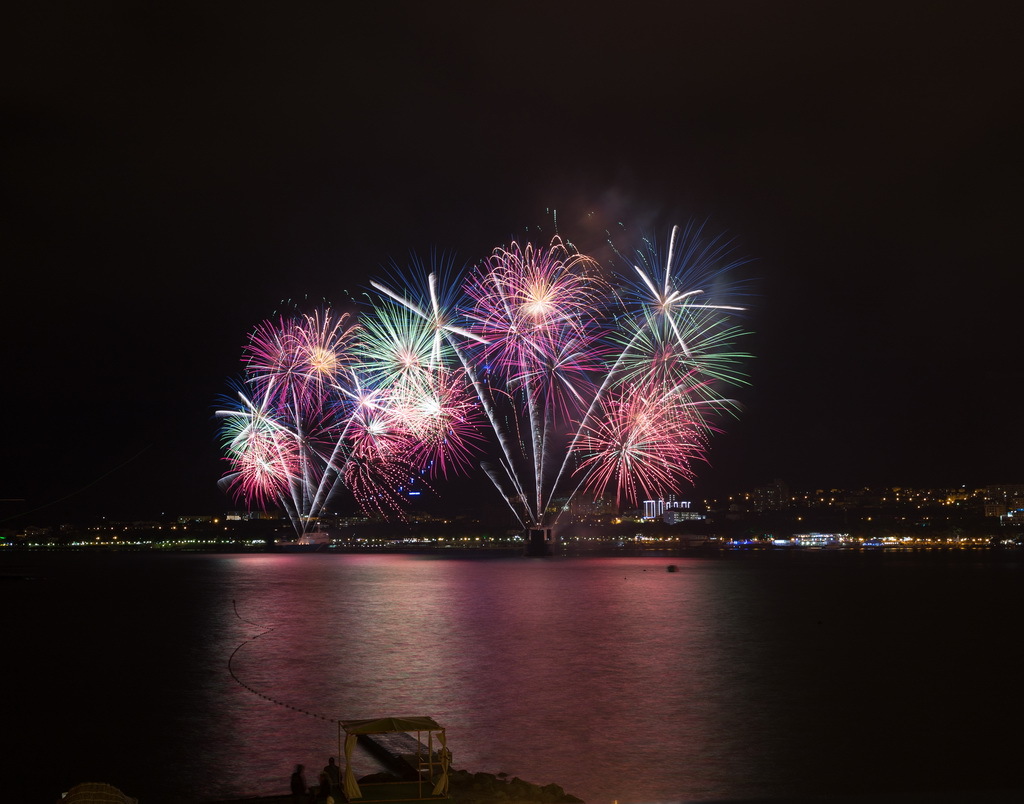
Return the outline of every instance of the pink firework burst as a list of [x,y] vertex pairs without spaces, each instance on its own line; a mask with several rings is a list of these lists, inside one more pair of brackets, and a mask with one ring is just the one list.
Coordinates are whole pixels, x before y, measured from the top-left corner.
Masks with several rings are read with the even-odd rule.
[[389,400],[385,394],[364,392],[358,400],[349,420],[345,436],[346,448],[341,474],[343,483],[352,493],[363,510],[377,513],[385,517],[396,513],[401,519],[404,505],[401,490],[414,472],[409,458],[415,442],[388,404]]
[[351,324],[349,314],[337,314],[328,310],[306,315],[296,323],[295,339],[299,360],[299,368],[305,383],[316,395],[320,396],[347,383],[353,360],[349,352],[358,328]]
[[414,465],[425,468],[432,477],[468,469],[483,440],[480,430],[485,421],[476,397],[472,393],[468,379],[463,371],[439,369],[431,372],[425,382],[406,385],[396,400],[395,411],[405,430],[410,433],[413,440],[410,459]]
[[466,314],[472,323],[470,330],[487,344],[481,350],[481,359],[513,381],[559,359],[569,342],[591,340],[595,313],[602,305],[601,283],[586,270],[592,264],[588,258],[571,251],[556,237],[546,249],[528,243],[524,248],[513,242],[510,247],[496,249],[481,270],[471,276],[465,291],[472,303]]
[[301,406],[317,406],[329,389],[342,383],[351,360],[348,350],[354,331],[347,314],[335,314],[328,310],[306,315],[281,316],[277,321],[268,320],[259,325],[251,335],[243,356],[249,378],[259,392],[267,395],[276,402]]
[[228,458],[231,469],[224,479],[231,494],[250,507],[264,507],[276,503],[288,493],[292,482],[299,472],[299,454],[296,443],[288,434],[275,433],[271,428],[253,428],[238,446],[238,450]]
[[348,446],[347,454],[362,459],[397,461],[406,461],[411,448],[411,436],[391,406],[389,396],[381,392],[364,392],[356,402],[346,428],[345,439]]
[[692,480],[691,462],[703,459],[706,445],[705,427],[698,418],[689,415],[684,399],[677,399],[657,385],[620,388],[608,395],[603,404],[603,416],[591,419],[581,430],[579,448],[584,457],[577,470],[584,489],[599,494],[614,488],[618,505],[624,498],[634,504],[639,500],[638,490],[650,497],[658,497],[674,491],[679,482]]

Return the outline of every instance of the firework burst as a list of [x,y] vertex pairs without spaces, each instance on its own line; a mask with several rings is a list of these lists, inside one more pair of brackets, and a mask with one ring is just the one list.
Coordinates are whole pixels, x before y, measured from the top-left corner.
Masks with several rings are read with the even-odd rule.
[[366,511],[390,516],[402,510],[409,484],[427,475],[437,479],[468,471],[477,459],[524,528],[550,525],[575,493],[614,494],[619,504],[670,493],[692,480],[721,414],[737,408],[722,390],[745,382],[741,366],[748,356],[732,346],[744,334],[734,321],[743,308],[732,303],[731,273],[739,264],[725,240],[705,237],[702,227],[673,228],[664,253],[648,238],[629,260],[613,249],[628,268],[617,272],[576,251],[558,236],[544,244],[515,242],[498,248],[464,277],[447,257],[428,265],[414,259],[406,275],[395,268],[384,281],[374,281],[358,324],[329,312],[266,321],[255,329],[243,356],[245,389],[232,409],[223,411],[222,439],[231,468],[222,483],[247,504],[279,503],[289,510],[298,531],[314,520],[339,484],[348,488]]
[[626,501],[635,506],[640,499],[638,491],[650,498],[658,499],[674,492],[682,483],[691,481],[694,476],[692,461],[704,459],[707,425],[684,393],[664,389],[655,379],[645,387],[626,386],[608,393],[601,404],[601,415],[592,417],[581,428],[578,446],[583,456],[577,473],[584,478],[583,489],[598,493],[614,491],[617,506]]
[[251,507],[262,507],[275,501],[278,496],[287,493],[300,468],[300,459],[296,441],[293,434],[279,424],[268,412],[266,405],[257,406],[240,391],[233,410],[220,411],[225,421],[221,429],[221,438],[230,468],[221,481],[223,487]]
[[243,352],[244,375],[235,400],[229,400],[230,406],[216,413],[222,419],[221,436],[230,466],[221,483],[236,497],[250,506],[282,505],[298,534],[315,525],[318,514],[335,488],[340,474],[334,463],[345,422],[337,415],[340,400],[352,383],[352,358],[349,351],[356,330],[348,315],[325,310],[309,314],[297,314],[263,322],[254,329]]

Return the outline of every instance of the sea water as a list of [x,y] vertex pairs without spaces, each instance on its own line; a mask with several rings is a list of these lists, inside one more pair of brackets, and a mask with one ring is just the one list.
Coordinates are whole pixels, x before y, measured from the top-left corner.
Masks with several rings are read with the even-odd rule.
[[81,553],[0,554],[3,658],[3,801],[50,802],[78,781],[106,781],[148,804],[167,804],[286,792],[294,764],[305,763],[310,783],[338,746],[337,720],[425,714],[444,724],[456,767],[557,784],[591,804],[810,796],[878,795],[1022,788],[1023,666],[1020,649],[1024,569],[1019,555],[982,551],[913,553],[803,552],[722,553],[702,557],[497,559],[399,555]]

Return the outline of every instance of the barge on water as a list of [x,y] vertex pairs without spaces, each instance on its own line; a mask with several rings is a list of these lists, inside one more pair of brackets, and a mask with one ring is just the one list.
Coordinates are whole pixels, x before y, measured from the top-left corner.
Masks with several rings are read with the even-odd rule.
[[[342,781],[343,794],[348,802],[415,802],[448,799],[451,754],[447,747],[445,729],[430,717],[388,717],[376,719],[339,721],[339,754],[345,758]],[[387,780],[357,782],[351,757],[358,742],[395,775]]]

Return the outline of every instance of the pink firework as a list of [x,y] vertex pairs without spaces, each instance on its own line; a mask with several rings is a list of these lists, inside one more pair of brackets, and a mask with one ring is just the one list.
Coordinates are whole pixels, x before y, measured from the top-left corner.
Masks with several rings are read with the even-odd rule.
[[388,405],[386,394],[364,392],[359,397],[347,425],[345,440],[346,447],[341,472],[342,482],[352,493],[362,509],[368,512],[374,512],[386,517],[396,513],[401,517],[404,503],[400,490],[414,471],[410,463],[410,454],[415,442]]
[[470,330],[487,344],[481,350],[480,358],[514,382],[523,376],[565,358],[568,343],[580,344],[572,352],[579,355],[587,354],[587,344],[595,338],[595,312],[602,306],[602,284],[587,272],[591,260],[568,249],[556,237],[548,248],[512,243],[510,247],[496,249],[483,268],[471,277],[465,290],[471,301],[467,316],[472,323]]
[[411,447],[411,436],[391,407],[389,397],[383,392],[363,392],[357,400],[347,423],[345,434],[346,452],[359,458],[400,462],[406,461]]
[[396,415],[413,440],[410,459],[413,464],[425,468],[431,476],[445,476],[468,468],[483,439],[480,432],[485,420],[464,372],[445,369],[431,371],[422,383],[407,384],[397,396],[395,407]]
[[243,361],[246,365],[247,376],[260,396],[269,396],[276,400],[289,401],[295,388],[302,385],[302,355],[295,337],[297,328],[295,319],[282,317],[276,321],[267,320],[258,325],[251,335],[243,354]]
[[295,338],[300,360],[300,369],[306,385],[317,395],[321,397],[348,383],[352,362],[350,350],[357,328],[350,323],[348,314],[335,314],[328,310],[303,316],[295,333]]
[[251,428],[235,453],[228,458],[231,468],[225,477],[226,485],[233,496],[245,502],[248,507],[263,507],[273,504],[287,493],[299,470],[299,455],[296,443],[288,434],[275,433],[272,428]]
[[599,494],[614,488],[618,505],[624,498],[636,505],[640,489],[647,497],[658,497],[673,492],[680,482],[693,479],[692,460],[702,459],[705,446],[704,426],[699,419],[690,416],[682,398],[666,393],[657,385],[617,389],[605,398],[602,416],[590,419],[582,428],[578,446],[584,457],[577,470],[584,489]]
[[309,315],[296,315],[263,322],[252,333],[243,357],[250,380],[258,390],[278,402],[294,406],[318,405],[330,388],[343,384],[351,358],[347,351],[355,328],[350,325],[348,315],[325,311]]
[[[347,315],[326,310],[308,315],[297,314],[263,322],[253,332],[242,356],[245,367],[244,392],[239,394],[241,405],[217,413],[226,420],[222,434],[235,470],[227,483],[251,504],[283,506],[298,534],[314,524],[338,482],[339,472],[334,464],[344,429],[342,397],[352,380],[350,345],[354,331]],[[260,400],[255,406],[249,398]]]
[[[470,330],[483,345],[470,344],[465,351],[481,369],[488,386],[475,386],[504,451],[502,466],[510,484],[507,498],[521,500],[525,508],[520,520],[538,522],[543,518],[559,480],[545,472],[555,453],[564,447],[564,427],[575,413],[594,399],[603,367],[598,318],[605,304],[606,286],[596,277],[594,261],[568,249],[557,236],[547,248],[513,243],[509,248],[498,248],[469,281],[465,291],[471,302],[466,312]],[[535,478],[533,483],[523,483],[529,477]]]

